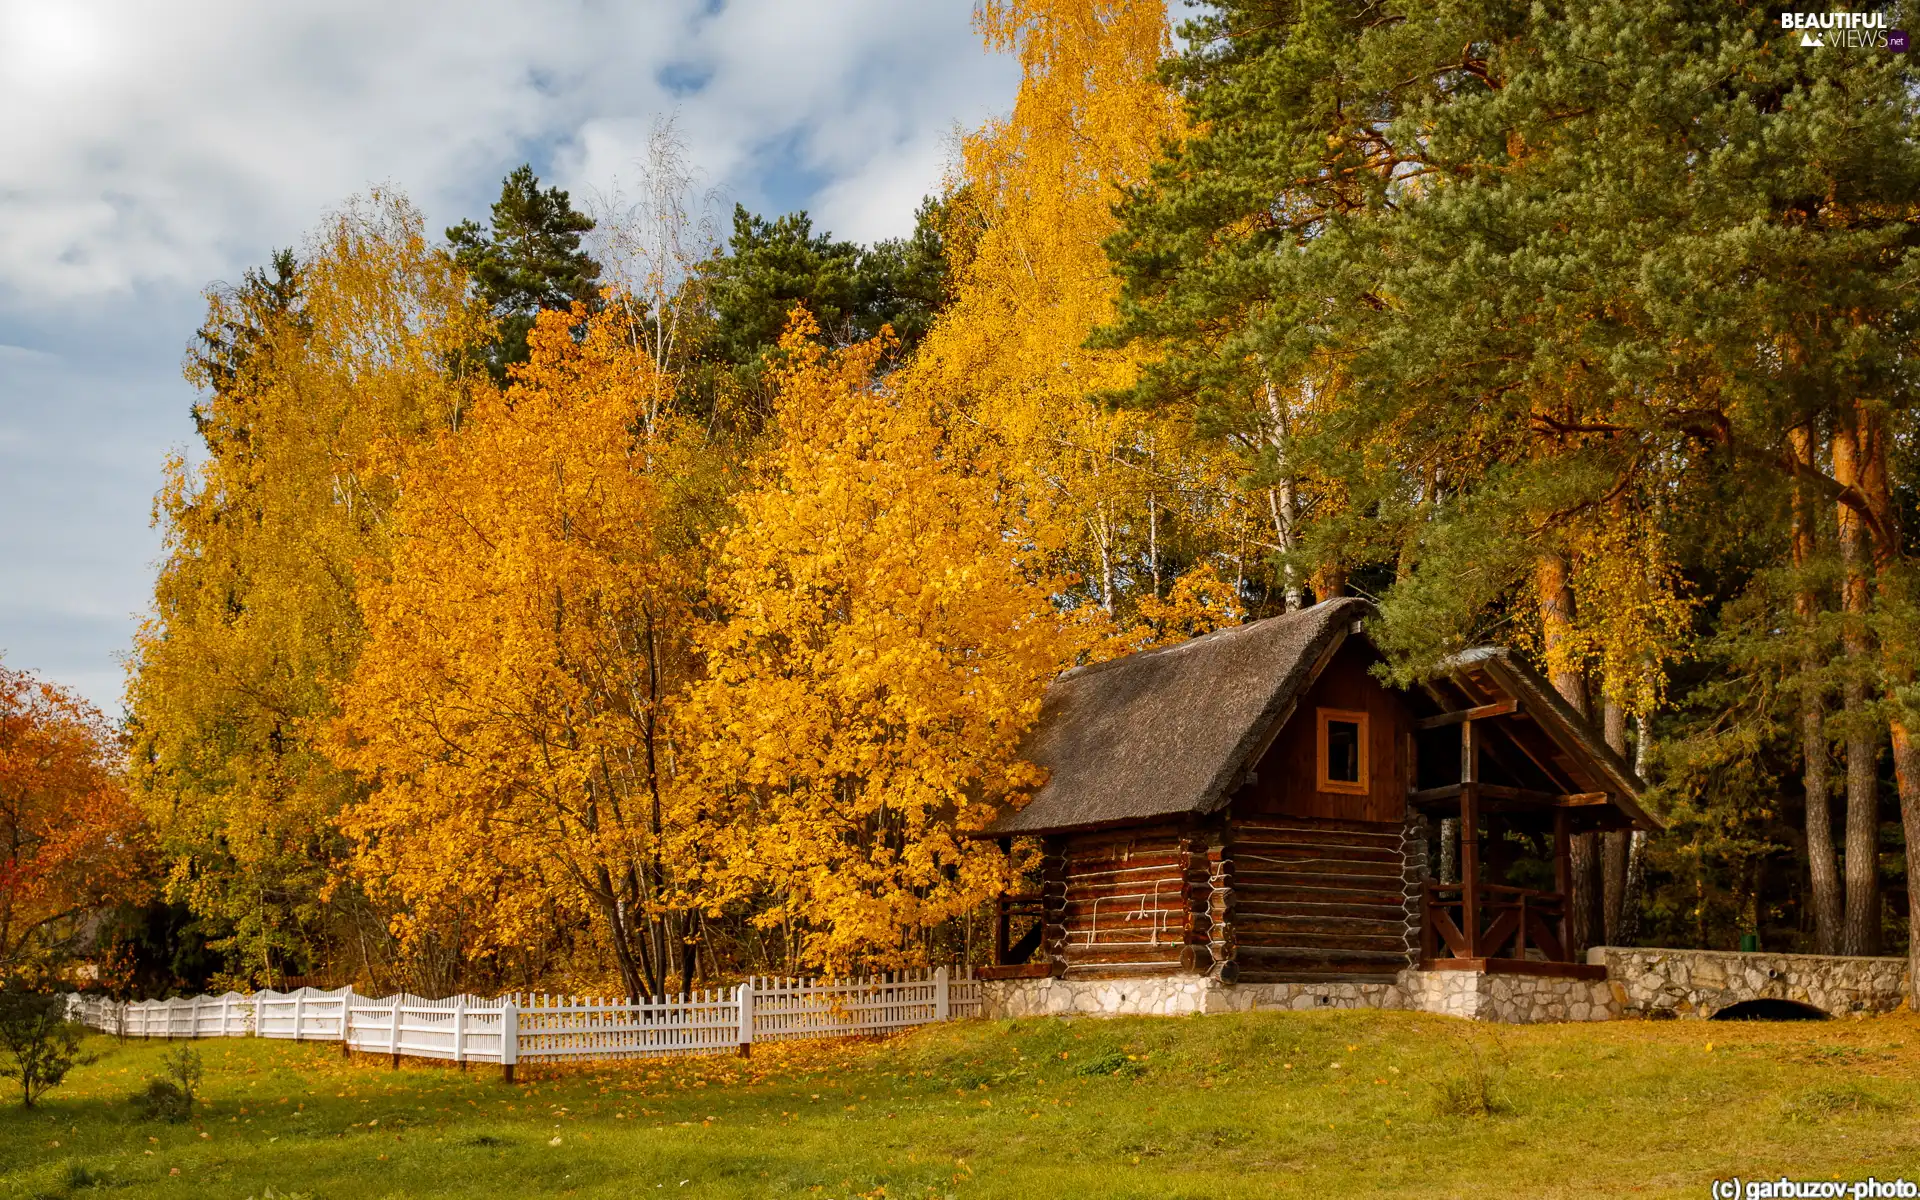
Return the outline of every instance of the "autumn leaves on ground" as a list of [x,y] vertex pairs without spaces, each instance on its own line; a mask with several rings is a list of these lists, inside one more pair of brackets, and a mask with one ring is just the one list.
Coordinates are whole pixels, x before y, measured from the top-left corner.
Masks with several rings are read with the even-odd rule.
[[1219,1197],[1401,1195],[1448,1197],[1703,1196],[1713,1178],[1898,1178],[1920,1159],[1920,1023],[1907,1016],[1829,1023],[1647,1023],[1498,1029],[1403,1013],[1279,1013],[1180,1019],[966,1021],[878,1043],[761,1045],[753,1055],[533,1072],[511,1088],[489,1070],[342,1061],[336,1047],[246,1040],[204,1042],[206,1105],[189,1124],[139,1122],[125,1099],[158,1066],[162,1045],[94,1041],[101,1058],[36,1110],[0,1114],[0,1195],[208,1197],[724,1197]]

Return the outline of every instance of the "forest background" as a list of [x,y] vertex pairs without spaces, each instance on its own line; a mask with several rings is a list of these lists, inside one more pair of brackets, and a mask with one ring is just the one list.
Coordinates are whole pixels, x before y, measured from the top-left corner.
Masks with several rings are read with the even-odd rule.
[[1037,781],[1016,750],[1059,670],[1340,595],[1369,596],[1398,683],[1486,640],[1520,645],[1650,781],[1665,833],[1583,839],[1575,855],[1576,940],[1866,953],[1916,950],[1904,847],[1919,842],[1914,339],[1920,178],[1910,57],[1872,46],[1801,49],[1770,6],[1229,3],[1202,9],[1174,42],[1163,5],[1112,0],[989,0],[976,24],[1024,70],[1010,115],[966,136],[910,238],[863,247],[736,208],[725,234],[670,122],[657,126],[640,186],[587,214],[522,168],[489,214],[432,239],[406,197],[386,189],[353,199],[235,288],[215,288],[187,358],[204,456],[172,463],[154,513],[166,540],[152,611],[131,654],[125,728],[18,671],[5,674],[0,974],[42,974],[84,957],[122,994],[312,980],[433,993],[542,985],[653,995],[758,971],[854,971],[981,956],[994,896],[1031,869],[1031,851],[963,837]]

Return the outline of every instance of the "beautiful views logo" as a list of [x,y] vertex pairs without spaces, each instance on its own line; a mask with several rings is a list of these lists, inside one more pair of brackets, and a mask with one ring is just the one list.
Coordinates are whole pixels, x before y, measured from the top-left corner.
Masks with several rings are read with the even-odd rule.
[[1783,29],[1800,32],[1800,46],[1812,48],[1840,47],[1862,49],[1883,49],[1905,52],[1909,47],[1907,31],[1889,29],[1886,12],[1859,12],[1833,11],[1824,13],[1783,13],[1780,18]]

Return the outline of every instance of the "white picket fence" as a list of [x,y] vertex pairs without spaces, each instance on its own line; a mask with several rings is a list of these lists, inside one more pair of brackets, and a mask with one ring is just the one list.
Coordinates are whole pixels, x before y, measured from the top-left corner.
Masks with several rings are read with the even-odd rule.
[[69,996],[69,1017],[90,1027],[131,1037],[191,1038],[245,1036],[343,1043],[343,1049],[389,1056],[500,1064],[510,1079],[516,1063],[748,1052],[755,1041],[872,1036],[981,1012],[980,984],[969,969],[953,974],[945,967],[849,980],[753,978],[737,986],[633,1004],[614,999],[522,994],[488,998],[464,995],[432,1000],[403,993],[379,999],[359,996],[349,988],[203,996],[121,1004],[98,997]]

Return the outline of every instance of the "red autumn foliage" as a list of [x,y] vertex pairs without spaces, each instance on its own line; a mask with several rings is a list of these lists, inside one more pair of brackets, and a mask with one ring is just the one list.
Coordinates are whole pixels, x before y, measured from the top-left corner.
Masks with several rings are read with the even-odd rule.
[[115,904],[143,902],[152,892],[141,819],[123,784],[119,769],[122,751],[120,736],[97,709],[70,693],[31,674],[0,666],[0,979],[41,964],[85,935],[89,916]]

